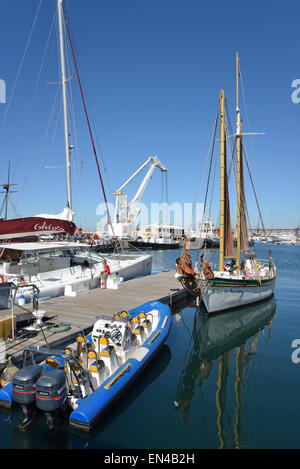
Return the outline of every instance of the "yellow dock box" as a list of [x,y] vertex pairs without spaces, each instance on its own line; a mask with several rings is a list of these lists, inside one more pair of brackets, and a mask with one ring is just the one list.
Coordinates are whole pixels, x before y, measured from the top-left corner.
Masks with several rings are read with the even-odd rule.
[[9,337],[12,337],[12,321],[13,323],[14,331],[16,331],[16,316],[13,316],[13,320],[13,322],[11,317],[9,317],[4,319],[0,319],[0,338],[4,338],[5,339]]

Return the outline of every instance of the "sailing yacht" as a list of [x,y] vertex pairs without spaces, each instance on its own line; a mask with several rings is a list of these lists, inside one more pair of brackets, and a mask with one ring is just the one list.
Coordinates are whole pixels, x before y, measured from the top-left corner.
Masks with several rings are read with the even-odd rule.
[[[225,93],[221,89],[217,117],[220,116],[220,233],[219,266],[214,268],[206,259],[207,254],[205,249],[201,257],[201,271],[196,274],[196,281],[202,292],[202,298],[208,313],[212,313],[227,310],[256,302],[272,296],[276,279],[276,268],[271,255],[271,251],[268,246],[269,258],[267,262],[257,259],[254,251],[250,252],[247,225],[247,212],[244,182],[244,161],[246,157],[243,144],[243,133],[238,100],[239,94],[238,90],[240,73],[239,56],[237,52],[236,57],[236,132],[235,136],[236,158],[237,230],[236,251],[234,247],[234,239],[231,224],[228,182],[228,165],[226,146],[228,137],[227,132],[227,122],[225,118]],[[259,215],[263,226],[260,208],[258,207]]]
[[[13,282],[18,286],[22,295],[27,299],[27,284],[34,283],[40,290],[39,296],[45,298],[63,295],[67,286],[82,284],[91,287],[99,286],[99,276],[103,268],[104,259],[109,265],[111,274],[109,279],[114,280],[119,279],[126,280],[139,276],[150,275],[152,267],[152,256],[144,254],[133,254],[115,253],[104,256],[95,252],[90,246],[73,242],[70,238],[64,241],[46,241],[38,240],[38,236],[43,235],[66,233],[71,236],[75,233],[76,227],[73,221],[71,173],[70,154],[72,147],[69,141],[69,125],[67,87],[68,80],[66,73],[64,35],[69,36],[70,44],[75,64],[76,72],[78,71],[68,26],[63,8],[63,0],[57,0],[58,29],[63,111],[65,147],[67,193],[67,206],[63,212],[57,216],[44,214],[38,215],[33,217],[0,221],[0,238],[3,242],[0,246],[0,282]],[[28,241],[21,239],[34,235],[37,241]],[[77,76],[82,98],[84,102],[81,84],[78,73]],[[99,165],[96,158],[101,184],[104,191]],[[112,289],[116,287],[117,282],[111,282]],[[88,126],[92,138],[89,121]],[[96,156],[94,145],[92,140],[94,152]]]

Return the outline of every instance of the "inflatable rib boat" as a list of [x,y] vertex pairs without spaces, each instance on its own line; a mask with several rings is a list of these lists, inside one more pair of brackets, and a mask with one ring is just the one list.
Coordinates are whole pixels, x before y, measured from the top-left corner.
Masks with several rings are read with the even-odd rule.
[[[171,312],[169,307],[159,302],[155,301],[143,305],[128,312],[123,311],[112,316],[101,316],[96,319],[91,334],[84,336],[78,336],[75,344],[62,350],[51,350],[32,347],[24,353],[31,356],[31,364],[23,367],[14,374],[13,380],[0,390],[0,406],[8,408],[15,404],[22,406],[25,417],[24,425],[30,422],[32,414],[38,410],[44,412],[50,422],[61,412],[71,410],[69,421],[71,426],[84,431],[90,431],[95,424],[103,414],[119,397],[140,373],[155,355],[167,338],[171,325]],[[35,364],[33,353],[45,354],[47,358],[40,364]]]

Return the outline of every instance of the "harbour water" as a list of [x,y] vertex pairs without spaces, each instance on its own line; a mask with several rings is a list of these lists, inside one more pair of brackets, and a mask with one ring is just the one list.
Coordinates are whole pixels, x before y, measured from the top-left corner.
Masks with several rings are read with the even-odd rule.
[[[262,303],[209,318],[203,311],[190,304],[175,312],[170,334],[162,349],[151,364],[121,398],[90,434],[79,433],[70,428],[66,419],[55,429],[49,430],[44,417],[39,416],[33,425],[25,431],[18,429],[23,417],[18,410],[0,410],[0,448],[105,449],[174,449],[257,448],[299,448],[299,410],[300,365],[296,348],[292,347],[293,340],[300,339],[300,318],[299,314],[300,292],[300,246],[287,246],[273,245],[272,252],[278,275],[274,298]],[[173,269],[180,251],[162,251],[153,253],[153,271]],[[257,243],[256,250],[259,258],[266,257],[266,245]]]

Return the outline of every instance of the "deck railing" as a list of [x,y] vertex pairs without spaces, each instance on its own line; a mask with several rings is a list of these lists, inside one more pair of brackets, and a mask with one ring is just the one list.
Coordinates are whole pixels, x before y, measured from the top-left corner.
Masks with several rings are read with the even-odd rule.
[[0,283],[0,307],[2,311],[0,310],[1,319],[5,319],[10,316],[12,323],[12,337],[14,340],[14,319],[16,308],[32,315],[33,312],[38,310],[38,296],[40,291],[38,287],[34,284],[26,284],[26,291],[30,292],[32,300],[26,308],[23,304],[20,304],[17,300],[17,296],[18,292],[21,294],[20,288],[23,286],[17,285],[13,282],[7,282],[3,283]]

